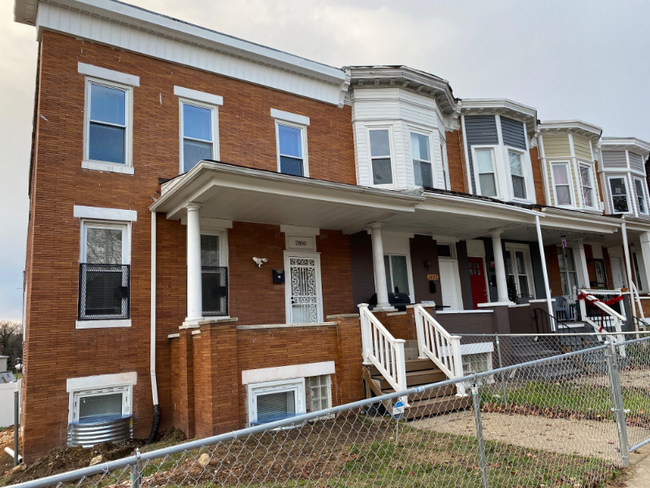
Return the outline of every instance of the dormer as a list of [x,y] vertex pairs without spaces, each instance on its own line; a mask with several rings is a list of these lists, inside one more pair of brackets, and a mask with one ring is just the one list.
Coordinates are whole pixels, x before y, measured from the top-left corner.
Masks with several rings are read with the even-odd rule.
[[458,104],[447,81],[439,77],[403,66],[373,66],[369,67],[351,67],[351,82],[349,90],[349,99],[352,106],[352,118],[355,141],[355,154],[357,181],[359,185],[391,189],[404,189],[427,188],[450,189],[446,143],[446,132],[458,127]]
[[468,180],[470,193],[474,194],[523,203],[536,203],[534,178],[530,154],[530,148],[536,144],[537,124],[537,116],[536,109],[507,99],[463,99],[461,111]]
[[595,154],[602,131],[600,127],[578,120],[567,121],[545,121],[540,123],[540,157],[544,175],[547,205],[563,208],[602,212],[602,204],[600,200],[596,172]]
[[625,214],[643,218],[650,218],[648,191],[645,163],[650,153],[650,143],[631,137],[603,137],[601,141],[602,164],[600,169],[601,181],[605,190],[605,210],[607,214]]

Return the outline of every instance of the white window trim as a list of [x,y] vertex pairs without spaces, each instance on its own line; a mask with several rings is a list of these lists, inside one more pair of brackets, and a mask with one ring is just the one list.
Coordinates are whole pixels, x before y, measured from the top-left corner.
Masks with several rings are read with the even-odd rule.
[[310,119],[309,117],[280,110],[271,108],[270,110],[270,114],[274,119],[298,125],[305,126],[310,126]]
[[[642,197],[645,205],[646,211],[642,212],[640,208],[638,208],[638,212],[643,215],[650,215],[650,210],[648,207],[648,201],[645,181],[642,177],[633,176],[633,182],[635,186],[634,188],[635,192],[635,196],[637,199],[636,203],[638,207],[638,197]],[[636,181],[639,181],[641,185],[642,195],[639,195],[636,190]]]
[[[557,207],[566,208],[575,208],[575,192],[573,183],[573,178],[571,168],[571,161],[554,161],[550,163],[550,168],[551,184],[553,191],[553,202]],[[558,202],[557,191],[554,174],[553,167],[556,165],[561,165],[565,166],[567,175],[567,179],[569,188],[569,194],[571,202],[569,205],[560,205]]]
[[582,161],[578,161],[578,175],[581,193],[583,193],[583,188],[582,177],[580,173],[580,168],[584,167],[588,169],[591,182],[592,198],[593,205],[589,206],[584,203],[584,194],[582,195],[583,207],[589,209],[598,210],[598,202],[600,198],[598,193],[598,189],[596,184],[594,166],[593,164],[588,162]]
[[223,97],[221,96],[208,93],[186,88],[179,86],[174,86],[174,95],[178,96],[185,99],[197,102],[201,102],[210,105],[219,106],[223,105]]
[[645,269],[643,257],[642,253],[636,251],[632,253],[632,266],[636,283],[639,293],[643,292],[644,294],[646,291],[647,278],[645,275]]
[[415,159],[413,153],[411,138],[412,133],[426,137],[428,139],[429,149],[429,159],[428,161],[421,159],[417,160],[431,165],[432,187],[435,188],[437,179],[437,171],[435,153],[435,148],[433,147],[432,132],[413,128],[409,127],[408,133],[410,150],[410,163],[412,167],[413,181],[414,186],[420,188],[424,187],[415,183]]
[[[537,298],[534,280],[534,276],[530,251],[530,246],[526,244],[507,242],[505,244],[505,250],[510,253],[510,257],[515,277],[519,275],[517,268],[515,251],[523,252],[524,256],[524,263],[526,274],[529,284],[529,291],[533,298]],[[522,291],[519,288],[519,284],[518,280],[515,280],[515,285],[520,296]]]
[[[609,196],[609,201],[611,206],[612,214],[634,214],[634,209],[633,205],[636,205],[636,202],[631,201],[630,195],[630,190],[627,176],[623,175],[612,175],[607,177],[607,189]],[[617,212],[614,205],[613,198],[614,197],[611,186],[611,179],[622,179],[624,182],[626,190],[626,195],[628,203],[628,212]]]
[[487,198],[502,198],[500,180],[498,173],[499,162],[497,159],[497,145],[475,145],[471,147],[472,153],[472,158],[474,170],[476,194],[483,197],[480,182],[480,174],[478,166],[478,160],[476,156],[476,150],[484,150],[489,149],[492,153],[492,158],[493,172],[495,183],[496,195]]
[[296,415],[303,414],[306,412],[305,377],[296,379],[250,384],[247,385],[247,398],[248,424],[249,426],[257,421],[257,397],[266,394],[294,391],[294,400],[295,404],[294,409]]
[[131,86],[140,87],[140,77],[136,75],[132,75],[96,66],[80,62],[78,62],[78,72],[91,77]]
[[[216,160],[220,160],[219,129],[218,106],[221,104],[213,103],[208,103],[197,98],[179,96],[179,174],[185,173],[184,164],[184,126],[183,105],[185,104],[196,107],[210,110],[211,114],[212,132],[212,148],[211,159]],[[182,89],[183,90],[193,91],[194,90]],[[201,94],[201,92],[194,92],[197,94]],[[175,87],[175,95],[176,89],[181,87]],[[209,96],[216,97],[214,94]]]
[[[504,146],[508,172],[510,181],[510,191],[512,191],[512,201],[528,202],[532,201],[531,196],[529,180],[529,158],[526,157],[527,151],[509,146]],[[524,189],[526,194],[526,198],[516,197],[514,194],[514,186],[512,178],[513,176],[510,164],[509,155],[509,151],[521,155],[522,171],[523,175],[516,175],[514,176],[522,177],[524,181]]]
[[[84,219],[81,221],[80,252],[79,263],[85,263],[87,250],[86,233],[88,228],[107,228],[114,229],[118,228],[123,230],[122,239],[122,264],[131,264],[131,222],[125,221],[114,221]],[[75,329],[117,328],[132,327],[132,319],[117,318],[117,319],[83,320],[75,320]],[[78,304],[82,297],[79,295],[77,300]],[[104,210],[116,210],[114,209],[101,209]],[[82,207],[88,209],[93,207]]]
[[137,211],[133,210],[128,210],[109,208],[95,207],[76,205],[74,205],[73,212],[75,218],[105,220],[125,222],[133,222],[137,221]]
[[86,391],[90,391],[113,388],[127,388],[129,392],[129,409],[132,413],[133,386],[137,384],[137,372],[130,372],[128,373],[110,374],[85,377],[71,378],[67,379],[66,384],[66,390],[69,394],[69,411],[68,422],[75,422],[74,399],[75,396]]
[[[396,159],[393,138],[393,127],[390,125],[365,125],[366,135],[368,159],[369,183],[371,187],[385,188],[389,189],[398,187],[396,165]],[[388,131],[390,155],[389,156],[391,167],[392,182],[388,184],[374,184],[373,160],[370,136],[370,132],[374,130],[384,130]],[[376,156],[377,159],[385,159],[385,156]]]
[[[84,110],[83,151],[82,168],[91,170],[129,174],[133,175],[134,171],[132,158],[133,118],[133,85],[124,84],[98,77],[93,77],[86,75],[84,93],[85,93]],[[91,83],[125,91],[125,164],[96,160],[89,159],[89,137],[91,90]]]
[[242,371],[242,384],[246,385],[254,383],[265,383],[271,381],[275,381],[284,380],[307,377],[329,375],[335,374],[335,361],[323,361],[325,362],[309,363],[295,365],[247,370]]
[[302,160],[303,174],[302,176],[307,178],[310,176],[309,169],[309,165],[307,145],[307,124],[302,124],[277,118],[275,120],[276,146],[277,168],[278,173],[281,173],[281,158],[280,149],[279,126],[282,125],[300,130],[302,150]]
[[201,235],[219,236],[219,267],[228,267],[228,260],[229,256],[228,249],[228,234],[227,229],[201,228]]

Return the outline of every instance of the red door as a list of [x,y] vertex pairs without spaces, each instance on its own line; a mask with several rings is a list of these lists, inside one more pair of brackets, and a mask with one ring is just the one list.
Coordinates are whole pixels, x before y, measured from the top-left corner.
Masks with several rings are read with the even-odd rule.
[[468,258],[470,277],[470,282],[472,295],[473,307],[474,309],[478,309],[478,304],[488,302],[485,276],[485,272],[482,258],[472,257]]

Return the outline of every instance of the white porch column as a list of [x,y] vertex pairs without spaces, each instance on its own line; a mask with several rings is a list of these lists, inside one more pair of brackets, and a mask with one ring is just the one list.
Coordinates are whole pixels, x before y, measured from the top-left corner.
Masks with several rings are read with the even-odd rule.
[[644,232],[640,235],[641,251],[643,260],[643,264],[646,280],[650,283],[650,232]]
[[383,243],[381,233],[381,223],[376,222],[371,224],[370,223],[372,245],[373,261],[375,280],[375,289],[377,297],[377,305],[374,309],[380,311],[389,310],[395,310],[389,303],[388,298],[386,273],[384,259]]
[[186,206],[187,214],[187,316],[183,325],[189,327],[197,327],[200,320],[202,320],[202,281],[201,258],[200,204],[191,203]]
[[552,302],[552,294],[549,282],[548,272],[542,233],[539,217],[537,214],[536,219],[536,226],[538,241],[538,246],[541,260],[542,264],[542,268],[545,290],[548,312],[550,315],[554,315],[554,312]]
[[503,255],[501,236],[503,230],[496,230],[491,232],[496,277],[497,285],[498,299],[497,301],[501,303],[509,302],[508,292],[507,287],[506,272]]
[[[630,296],[630,305],[632,310],[632,314],[635,319],[637,317],[637,313],[635,305],[635,296],[639,294],[634,292],[634,282],[632,272],[632,268],[630,256],[628,239],[625,220],[624,216],[621,223],[621,229],[623,244],[623,248],[626,267],[626,271]],[[633,322],[633,327],[635,331],[637,327],[635,322]]]

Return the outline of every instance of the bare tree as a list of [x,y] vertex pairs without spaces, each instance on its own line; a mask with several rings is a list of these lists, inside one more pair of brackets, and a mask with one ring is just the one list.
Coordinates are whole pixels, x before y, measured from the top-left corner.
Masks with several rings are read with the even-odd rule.
[[0,320],[0,355],[4,355],[9,356],[8,365],[9,369],[13,369],[18,359],[20,359],[22,355],[22,326],[21,322],[8,320]]

